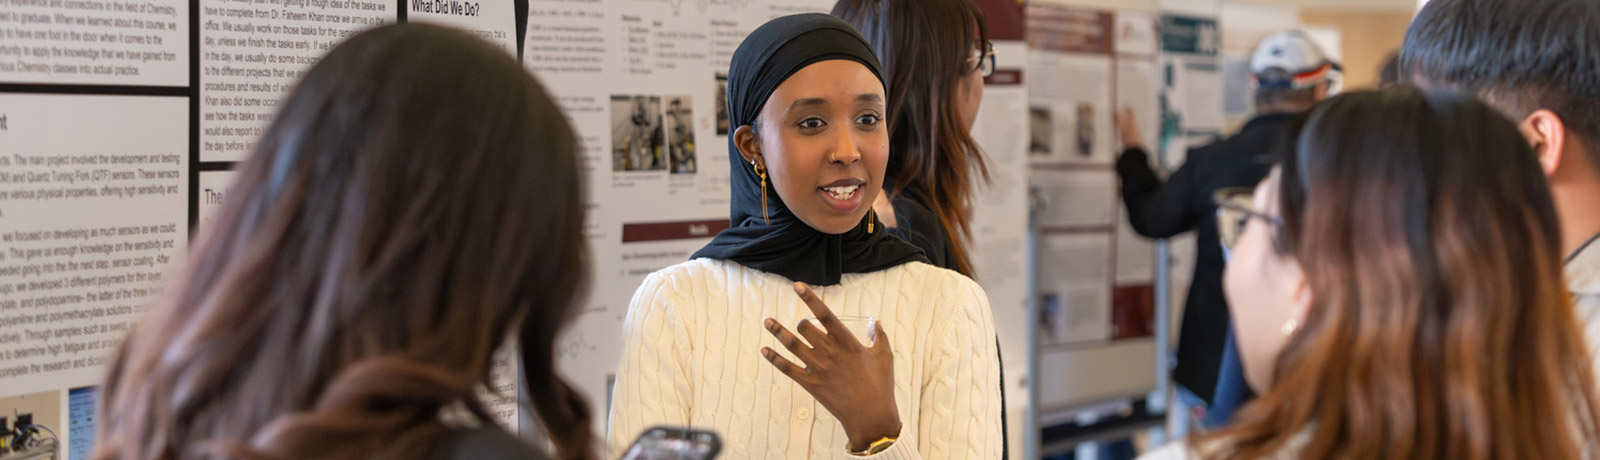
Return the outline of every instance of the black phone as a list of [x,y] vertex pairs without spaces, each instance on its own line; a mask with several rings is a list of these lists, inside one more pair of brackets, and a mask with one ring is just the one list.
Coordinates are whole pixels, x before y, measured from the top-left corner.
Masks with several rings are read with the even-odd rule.
[[711,460],[717,457],[722,447],[720,437],[713,432],[682,427],[656,426],[644,431],[623,455],[620,460]]

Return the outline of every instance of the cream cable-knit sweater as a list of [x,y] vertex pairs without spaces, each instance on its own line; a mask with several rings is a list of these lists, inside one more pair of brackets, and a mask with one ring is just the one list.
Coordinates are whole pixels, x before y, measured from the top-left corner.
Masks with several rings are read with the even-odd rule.
[[[625,320],[625,348],[614,389],[607,442],[611,458],[618,458],[639,433],[655,425],[686,426],[717,431],[724,445],[721,458],[854,459],[846,450],[847,437],[838,421],[808,393],[759,356],[764,345],[799,363],[762,325],[763,318],[772,317],[791,329],[811,312],[793,291],[793,283],[784,277],[721,260],[697,259],[650,274],[635,294]],[[955,272],[920,263],[911,263],[878,272],[845,275],[840,285],[813,288],[837,315],[874,316],[893,343],[896,395],[903,426],[898,442],[872,459],[994,459],[1000,456],[1002,440],[997,356],[992,316],[985,293],[975,282]]]

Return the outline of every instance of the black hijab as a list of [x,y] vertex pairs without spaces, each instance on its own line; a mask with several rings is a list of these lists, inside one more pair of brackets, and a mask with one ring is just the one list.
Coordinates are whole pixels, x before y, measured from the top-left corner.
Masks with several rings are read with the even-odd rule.
[[[810,227],[789,211],[774,189],[767,190],[767,209],[770,225],[763,218],[761,181],[735,145],[734,136],[728,136],[732,183],[731,228],[718,234],[714,240],[692,257],[727,260],[794,280],[821,286],[839,284],[843,274],[873,272],[915,261],[927,262],[920,249],[889,235],[871,213],[846,234],[830,235]],[[868,44],[848,22],[823,14],[799,14],[777,18],[759,27],[740,44],[733,57],[728,76],[727,104],[730,126],[737,127],[753,124],[768,98],[786,79],[808,65],[825,60],[849,60],[861,63],[882,81],[879,62]],[[878,230],[870,233],[866,230],[870,219]]]

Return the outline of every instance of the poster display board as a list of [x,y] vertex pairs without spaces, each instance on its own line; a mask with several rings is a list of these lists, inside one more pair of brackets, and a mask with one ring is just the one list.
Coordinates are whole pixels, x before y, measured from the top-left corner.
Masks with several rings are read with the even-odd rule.
[[1032,347],[1029,341],[1028,228],[1029,197],[1027,183],[1029,171],[1028,147],[1029,57],[1025,34],[1026,18],[1023,7],[1013,0],[975,0],[985,15],[987,33],[995,54],[995,72],[985,80],[983,99],[971,134],[989,160],[990,181],[987,187],[980,187],[974,201],[972,250],[977,280],[989,296],[1002,356],[1006,410],[1007,443],[1011,460],[1027,458],[1025,432],[1033,425],[1027,421],[1031,376],[1028,366]]
[[[1136,397],[1155,388],[1155,365],[1129,365],[1157,360],[1153,337],[1154,251],[1151,243],[1132,234],[1124,217],[1114,164],[1122,148],[1112,114],[1126,107],[1147,123],[1159,116],[1155,64],[1158,46],[1155,18],[1149,13],[1115,11],[1036,1],[1027,5],[1029,58],[1032,81],[1029,86],[1030,186],[1037,208],[1033,217],[1039,233],[1034,245],[1037,283],[1036,320],[1038,407],[1042,411],[1067,409],[1117,398]],[[1154,134],[1145,141],[1154,146]]]

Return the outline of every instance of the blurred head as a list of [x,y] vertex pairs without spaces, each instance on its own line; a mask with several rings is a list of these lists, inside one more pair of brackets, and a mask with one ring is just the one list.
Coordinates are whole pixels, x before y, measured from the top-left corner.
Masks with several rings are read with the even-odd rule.
[[423,458],[445,428],[440,409],[463,408],[479,423],[493,423],[474,391],[488,380],[492,353],[512,338],[520,339],[522,362],[536,410],[564,457],[587,457],[590,439],[585,403],[554,374],[554,337],[575,314],[574,301],[586,274],[576,138],[542,87],[501,49],[469,35],[441,27],[410,24],[372,28],[333,48],[292,91],[238,177],[215,223],[200,238],[185,271],[164,300],[133,330],[112,365],[105,389],[103,430],[96,459],[228,458]]
[[970,236],[971,202],[974,174],[987,179],[987,161],[970,134],[981,104],[984,72],[993,72],[993,49],[986,36],[982,12],[966,0],[839,0],[831,13],[851,24],[866,38],[883,64],[883,75],[888,87],[887,110],[888,131],[895,154],[890,157],[888,169],[894,194],[906,189],[916,189],[928,196],[931,207],[950,239],[950,246],[957,270],[970,276],[973,272],[965,242]]
[[1420,86],[1474,93],[1516,121],[1556,187],[1574,180],[1600,182],[1600,3],[1592,0],[1432,0],[1419,13],[1408,31],[1400,60],[1402,77]]
[[1467,96],[1429,95],[1407,88],[1339,95],[1310,112],[1294,150],[1255,193],[1255,210],[1270,217],[1248,219],[1233,248],[1225,284],[1247,377],[1263,396],[1236,416],[1236,426],[1217,435],[1219,458],[1252,458],[1277,451],[1297,435],[1310,434],[1299,458],[1577,458],[1593,446],[1596,408],[1591,363],[1562,283],[1555,211],[1538,165],[1529,153],[1515,127],[1491,108]]
[[1339,66],[1328,58],[1321,48],[1304,31],[1292,30],[1274,34],[1265,39],[1257,46],[1249,64],[1256,87],[1255,100],[1258,113],[1297,113],[1309,110],[1313,104],[1327,98],[1334,73],[1339,70]]
[[889,137],[884,121],[885,101],[882,81],[864,65],[853,60],[833,59],[809,64],[787,78],[769,95],[754,124],[739,127],[734,134],[737,147],[746,160],[763,166],[768,173],[768,179],[785,207],[809,227],[828,234],[842,234],[859,225],[882,189],[884,172],[889,155]]

